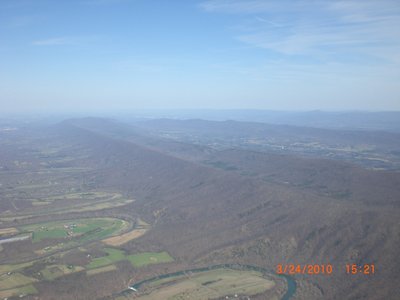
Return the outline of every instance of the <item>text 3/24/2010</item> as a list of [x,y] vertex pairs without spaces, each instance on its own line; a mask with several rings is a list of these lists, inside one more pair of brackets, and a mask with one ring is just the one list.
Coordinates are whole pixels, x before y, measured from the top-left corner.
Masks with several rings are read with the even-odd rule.
[[[319,275],[322,274],[328,275],[332,274],[335,270],[332,264],[303,264],[305,265],[297,264],[278,264],[276,267],[276,273],[279,274],[293,275],[298,274]],[[368,275],[375,274],[375,264],[364,264],[360,265],[354,264],[346,264],[344,267],[344,272],[351,275],[360,274]]]

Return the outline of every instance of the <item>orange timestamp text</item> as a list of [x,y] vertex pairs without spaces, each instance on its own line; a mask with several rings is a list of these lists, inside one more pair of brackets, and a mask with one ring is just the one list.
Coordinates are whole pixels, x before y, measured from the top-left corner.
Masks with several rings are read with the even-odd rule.
[[[331,275],[334,271],[334,267],[330,264],[303,264],[305,265],[297,264],[278,264],[276,268],[276,274],[293,275],[298,274],[315,275],[319,275],[321,274],[326,275]],[[354,264],[346,264],[344,267],[345,273],[351,275],[362,274],[366,275],[375,274],[375,264],[360,264],[362,265]]]
[[293,275],[298,274],[307,274],[312,275],[321,274],[325,274],[330,275],[333,271],[333,266],[330,264],[307,264],[303,265],[297,264],[278,264],[276,268],[276,273],[279,274]]

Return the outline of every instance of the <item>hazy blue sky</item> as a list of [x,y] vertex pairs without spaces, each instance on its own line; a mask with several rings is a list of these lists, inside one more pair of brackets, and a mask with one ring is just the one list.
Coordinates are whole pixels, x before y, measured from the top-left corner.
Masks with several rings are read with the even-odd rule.
[[15,110],[106,110],[148,108],[251,108],[283,110],[334,110],[353,109],[376,110],[400,110],[400,0],[346,0],[342,1],[310,0],[212,0],[208,1],[180,0],[0,0],[0,111]]

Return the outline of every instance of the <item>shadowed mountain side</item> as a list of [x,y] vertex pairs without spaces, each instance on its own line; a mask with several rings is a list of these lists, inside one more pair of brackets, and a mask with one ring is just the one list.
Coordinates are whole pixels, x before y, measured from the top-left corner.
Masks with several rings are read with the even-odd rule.
[[[132,196],[137,200],[134,205],[135,211],[153,224],[153,230],[127,247],[136,243],[167,249],[176,259],[192,263],[196,260],[210,259],[208,255],[222,253],[221,261],[235,261],[256,262],[267,268],[274,268],[277,263],[332,263],[338,270],[331,276],[299,276],[304,279],[318,284],[328,298],[344,299],[344,291],[351,288],[355,298],[367,292],[371,299],[393,298],[399,290],[395,281],[399,268],[396,249],[400,246],[400,235],[397,209],[364,206],[357,202],[342,201],[294,186],[286,186],[201,165],[179,159],[131,142],[109,137],[80,128],[72,124],[63,124],[58,129],[63,138],[89,149],[91,153],[85,164],[95,164],[98,170],[93,181],[100,186],[119,190]],[[378,280],[357,276],[343,276],[345,262],[352,263],[375,263],[380,270]],[[260,248],[258,252],[251,251],[249,246],[255,244]],[[384,279],[387,289],[378,290]],[[238,258],[234,255],[242,250],[243,256]]]
[[[100,134],[132,142],[150,149],[183,159],[201,163],[205,165],[239,173],[241,175],[256,177],[264,181],[278,183],[308,189],[325,196],[341,199],[379,205],[400,205],[400,173],[387,171],[367,170],[355,164],[334,160],[304,157],[296,155],[288,155],[236,149],[223,150],[219,151],[203,145],[195,145],[146,135],[146,131],[124,124],[108,120],[93,118],[73,120],[74,124]],[[209,124],[206,121],[194,120],[187,123]],[[217,122],[210,122],[215,125],[222,126]],[[213,136],[219,132],[211,130]],[[171,120],[165,120],[167,124]]]
[[209,147],[201,145],[197,145],[153,136],[150,130],[140,127],[138,127],[116,121],[111,119],[89,118],[84,118],[82,119],[73,119],[62,122],[65,124],[71,124],[90,131],[99,133],[100,135],[132,142],[138,145],[146,147],[146,149],[150,149],[161,152],[184,159],[195,160],[201,160],[203,156],[216,151]]

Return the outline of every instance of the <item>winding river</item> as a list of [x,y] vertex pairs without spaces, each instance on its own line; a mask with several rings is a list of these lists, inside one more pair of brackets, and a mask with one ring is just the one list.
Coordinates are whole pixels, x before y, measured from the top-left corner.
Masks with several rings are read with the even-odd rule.
[[[281,299],[282,300],[289,300],[293,296],[296,291],[297,286],[295,280],[291,276],[275,274],[263,268],[249,265],[229,264],[221,264],[202,268],[198,268],[181,271],[161,275],[151,278],[143,280],[132,285],[130,287],[138,290],[142,285],[155,281],[162,279],[184,275],[189,272],[193,273],[197,273],[222,268],[236,269],[240,268],[242,270],[244,269],[257,271],[263,273],[269,274],[273,274],[279,277],[283,277],[287,282],[288,289]],[[127,290],[123,292],[130,291]]]

